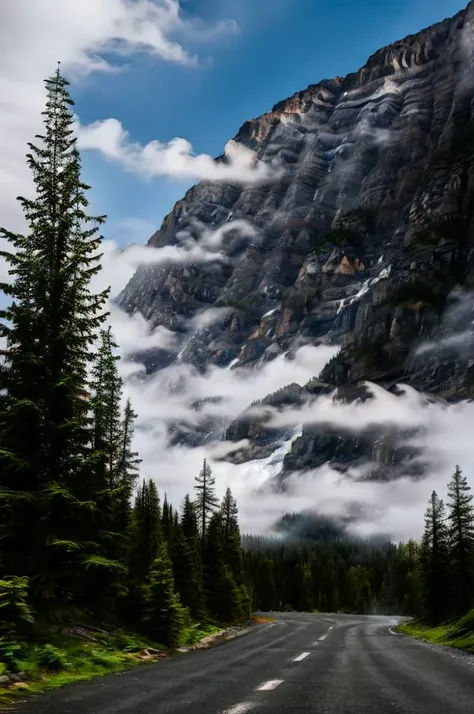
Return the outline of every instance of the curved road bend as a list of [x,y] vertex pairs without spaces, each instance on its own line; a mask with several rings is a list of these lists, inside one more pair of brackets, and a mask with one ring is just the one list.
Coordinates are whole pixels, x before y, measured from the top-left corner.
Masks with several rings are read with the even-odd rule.
[[397,618],[290,613],[275,615],[276,622],[256,628],[248,634],[212,649],[175,657],[121,674],[71,686],[19,703],[13,710],[19,714],[247,714],[387,714],[474,714],[474,656],[426,644],[391,632]]

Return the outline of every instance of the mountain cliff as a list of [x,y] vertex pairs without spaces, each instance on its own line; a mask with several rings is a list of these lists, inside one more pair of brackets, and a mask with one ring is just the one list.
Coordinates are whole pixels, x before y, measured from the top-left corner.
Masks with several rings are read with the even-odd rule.
[[[474,286],[474,32],[474,3],[453,17],[377,51],[358,72],[319,82],[275,105],[271,111],[244,124],[234,139],[255,152],[256,160],[279,166],[275,180],[249,185],[205,181],[189,189],[148,242],[153,247],[189,244],[214,231],[226,232],[222,247],[224,260],[140,267],[119,297],[119,305],[129,312],[140,311],[154,326],[163,325],[182,336],[180,354],[156,349],[143,356],[150,373],[177,360],[190,363],[201,372],[212,366],[254,369],[303,345],[340,345],[340,350],[317,378],[305,385],[290,385],[263,401],[275,411],[289,404],[296,408],[326,393],[347,401],[373,398],[362,382],[371,381],[396,395],[400,381],[438,399],[455,400],[472,396],[474,379],[472,340],[473,303],[469,292]],[[370,428],[356,437],[332,426],[306,425],[286,456],[280,476],[329,462],[342,470],[368,460],[372,465],[368,478],[391,478],[400,472],[418,474],[420,467],[399,430]],[[234,461],[267,457],[290,434],[281,429],[266,429],[262,410],[252,410],[230,423],[219,422],[224,439],[247,440],[246,446],[232,455]],[[207,420],[195,431],[194,444],[217,426]],[[170,440],[182,438],[177,424]]]

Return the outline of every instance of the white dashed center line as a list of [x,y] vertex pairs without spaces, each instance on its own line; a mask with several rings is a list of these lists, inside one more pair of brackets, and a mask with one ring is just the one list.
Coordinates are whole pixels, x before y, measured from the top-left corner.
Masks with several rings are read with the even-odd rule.
[[270,680],[265,682],[256,688],[256,691],[267,691],[272,690],[279,686],[283,681],[284,680]]
[[231,707],[223,712],[223,714],[244,714],[254,708],[255,708],[256,704],[252,702],[242,702]]
[[322,641],[326,639],[328,635],[326,634],[323,635],[317,639],[320,641]]
[[299,662],[303,660],[310,655],[310,652],[303,652],[292,660],[292,662]]

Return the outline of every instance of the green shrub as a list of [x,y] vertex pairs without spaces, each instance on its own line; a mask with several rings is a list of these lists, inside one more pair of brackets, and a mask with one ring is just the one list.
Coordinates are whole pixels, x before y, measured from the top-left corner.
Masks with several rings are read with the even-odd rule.
[[36,654],[36,659],[39,666],[53,672],[58,672],[68,667],[69,663],[67,660],[67,653],[51,644],[45,644],[37,649]]
[[132,636],[126,632],[121,632],[114,636],[113,641],[113,645],[118,649],[124,652],[135,652],[141,650],[145,645],[136,638]]

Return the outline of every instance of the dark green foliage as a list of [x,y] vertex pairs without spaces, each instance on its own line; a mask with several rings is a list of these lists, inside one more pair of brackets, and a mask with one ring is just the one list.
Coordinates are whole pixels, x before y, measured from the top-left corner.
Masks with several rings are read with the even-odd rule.
[[172,506],[168,504],[167,496],[165,494],[163,503],[161,521],[161,526],[163,535],[167,541],[171,540],[172,536],[173,528],[173,513]]
[[202,468],[198,476],[195,477],[196,484],[195,487],[196,493],[196,510],[198,523],[202,544],[204,544],[208,522],[210,517],[216,509],[218,505],[218,499],[215,492],[215,479],[212,475],[211,469],[205,458]]
[[53,672],[57,672],[64,669],[68,666],[67,656],[66,652],[63,651],[51,644],[45,644],[37,649],[36,657],[38,665],[43,668]]
[[231,567],[226,560],[232,550],[226,550],[225,535],[225,524],[222,512],[216,512],[210,517],[208,528],[206,532],[203,555],[204,593],[209,614],[218,621],[228,624],[233,624],[242,619],[242,605],[241,598],[242,594]]
[[163,535],[161,523],[161,515],[159,498],[155,483],[150,479],[147,483],[144,479],[137,491],[132,519],[132,527],[130,553],[130,571],[132,576],[143,582],[147,578],[153,562],[157,556],[159,547],[163,540]]
[[4,567],[7,573],[30,575],[34,597],[78,597],[85,558],[97,553],[96,545],[90,537],[93,530],[95,503],[94,483],[91,477],[90,430],[87,370],[93,354],[91,348],[103,319],[107,291],[96,295],[90,291],[90,281],[100,268],[98,252],[101,239],[96,230],[104,218],[87,216],[87,187],[80,179],[81,163],[72,129],[73,117],[67,83],[59,71],[46,82],[47,94],[43,134],[37,136],[38,146],[31,144],[27,160],[35,181],[36,195],[34,199],[19,198],[30,228],[26,237],[3,230],[2,234],[10,243],[10,251],[2,254],[9,266],[12,283],[0,286],[12,302],[0,315],[3,320],[0,330],[7,343],[2,380],[6,392],[0,417],[1,519]]
[[21,648],[19,644],[22,629],[25,624],[32,624],[34,620],[33,612],[28,600],[28,593],[29,583],[27,577],[13,577],[0,580],[0,660],[10,666],[15,666],[16,657]]
[[89,577],[85,579],[85,586],[89,588],[85,599],[93,599],[96,603],[102,600],[114,601],[117,597],[126,593],[121,576],[127,574],[128,540],[131,523],[131,499],[139,460],[131,448],[134,414],[129,401],[122,412],[122,380],[118,374],[116,346],[110,328],[100,333],[101,342],[94,366],[91,388],[91,405],[93,420],[91,465],[93,469],[96,506],[94,521],[98,553],[84,560]]
[[165,543],[160,543],[157,556],[152,564],[147,583],[144,587],[144,622],[146,626],[148,636],[171,648],[175,648],[180,643],[186,620],[186,611],[181,604],[179,596],[175,593],[173,575],[171,563]]
[[450,569],[449,564],[449,541],[446,523],[446,516],[444,503],[433,490],[428,508],[425,515],[425,528],[422,541],[421,552],[422,584],[424,607],[425,614],[431,624],[436,625],[443,621],[449,614]]
[[188,608],[192,616],[198,620],[203,618],[205,612],[203,594],[201,548],[201,540],[199,534],[195,505],[187,495],[184,502],[180,524],[180,533],[179,546],[180,556],[179,561],[174,561],[175,575],[176,580],[183,604]]
[[[0,335],[6,342],[0,366],[0,565],[4,579],[0,580],[0,651],[3,661],[13,665],[23,632],[33,623],[30,597],[41,617],[84,611],[98,618],[119,615],[148,630],[155,639],[176,647],[190,615],[203,621],[209,616],[232,623],[249,614],[250,603],[243,576],[236,502],[228,491],[220,514],[211,470],[205,460],[196,482],[196,505],[187,496],[181,518],[165,498],[162,513],[155,482],[146,480],[138,487],[133,509],[131,503],[140,460],[133,448],[134,413],[129,400],[124,406],[117,351],[110,329],[103,329],[108,291],[95,294],[89,285],[100,268],[98,227],[105,218],[87,216],[87,186],[80,180],[81,163],[74,136],[72,106],[66,83],[59,70],[46,82],[47,96],[43,134],[38,136],[38,147],[31,144],[27,158],[37,190],[34,199],[20,199],[29,228],[26,236],[2,230],[1,234],[9,243],[9,250],[0,253],[8,265],[11,281],[0,286],[9,299],[9,306],[0,313]],[[62,652],[48,645],[36,654],[40,666],[57,671],[66,665]],[[205,602],[203,585],[205,577],[210,599]],[[208,575],[203,572],[203,552],[207,557]],[[218,553],[215,564],[209,554]]]
[[454,615],[464,614],[471,608],[474,600],[474,517],[473,496],[465,476],[457,465],[448,487],[448,515],[449,559]]
[[238,509],[236,501],[232,494],[231,489],[227,488],[221,507],[222,536],[223,554],[223,561],[230,571],[236,583],[238,584],[242,583],[243,575],[241,538],[238,520]]
[[362,614],[411,614],[402,605],[395,592],[396,576],[396,561],[400,548],[391,543],[376,544],[345,538],[325,540],[316,538],[311,541],[297,538],[276,539],[244,537],[244,568],[250,587],[253,608],[262,611],[289,609],[307,611],[318,610],[324,612],[358,612]]

